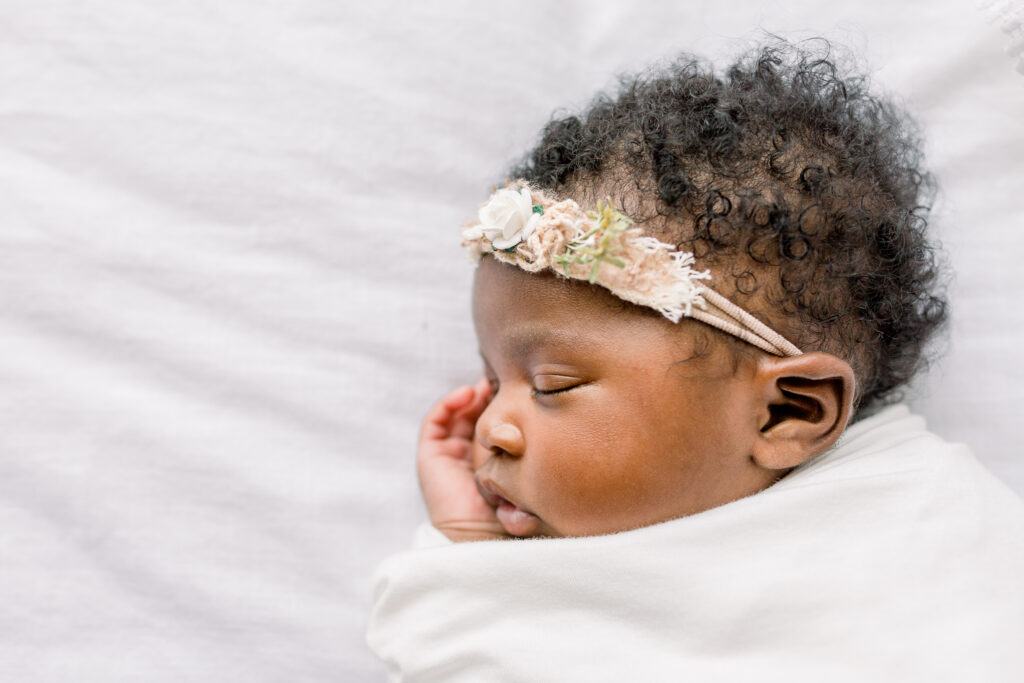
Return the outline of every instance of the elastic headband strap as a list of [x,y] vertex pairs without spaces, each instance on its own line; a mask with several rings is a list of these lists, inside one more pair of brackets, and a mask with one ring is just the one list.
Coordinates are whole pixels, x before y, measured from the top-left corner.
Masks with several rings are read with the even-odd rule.
[[707,304],[707,309],[693,308],[690,317],[722,330],[774,355],[783,356],[794,356],[803,354],[801,350],[777,332],[743,309],[709,287],[704,286],[700,293]]

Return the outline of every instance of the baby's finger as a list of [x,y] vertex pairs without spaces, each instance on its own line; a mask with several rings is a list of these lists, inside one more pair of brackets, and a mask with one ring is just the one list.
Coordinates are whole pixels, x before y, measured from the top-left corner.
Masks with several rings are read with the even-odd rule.
[[485,403],[490,399],[493,389],[491,382],[485,377],[481,377],[474,386],[477,399],[482,401]]
[[480,415],[486,407],[490,400],[492,393],[492,386],[490,382],[487,378],[482,378],[473,386],[474,394],[472,400],[459,412],[475,421]]
[[468,439],[472,439],[477,421],[489,403],[492,392],[490,383],[485,379],[481,379],[473,388],[474,394],[472,400],[455,414],[452,424],[452,435]]
[[462,386],[450,392],[433,405],[424,418],[421,434],[421,439],[430,439],[445,438],[450,434],[453,422],[456,418],[456,413],[462,410],[473,401],[475,393],[473,387],[467,386]]
[[451,391],[440,400],[440,403],[454,413],[463,408],[474,400],[475,388],[468,385],[463,385]]

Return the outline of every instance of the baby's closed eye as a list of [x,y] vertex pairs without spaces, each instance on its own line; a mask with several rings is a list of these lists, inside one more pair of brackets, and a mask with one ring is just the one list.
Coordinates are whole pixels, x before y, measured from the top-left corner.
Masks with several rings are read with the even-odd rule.
[[588,383],[584,379],[578,376],[548,373],[533,375],[534,394],[549,395],[568,391]]

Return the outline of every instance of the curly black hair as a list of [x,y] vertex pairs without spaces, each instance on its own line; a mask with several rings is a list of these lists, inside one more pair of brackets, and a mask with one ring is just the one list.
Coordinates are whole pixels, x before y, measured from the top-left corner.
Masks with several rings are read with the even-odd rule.
[[919,133],[907,114],[891,102],[868,92],[866,77],[843,73],[831,45],[824,41],[793,45],[779,40],[747,54],[721,74],[700,59],[685,55],[665,68],[621,79],[617,93],[599,95],[582,114],[554,118],[543,130],[539,143],[509,174],[534,186],[588,205],[608,196],[649,233],[691,252],[715,274],[715,287],[804,349],[826,351],[848,360],[857,375],[859,412],[893,399],[927,360],[926,345],[948,316],[939,257],[926,238],[927,218],[936,185],[924,168]]

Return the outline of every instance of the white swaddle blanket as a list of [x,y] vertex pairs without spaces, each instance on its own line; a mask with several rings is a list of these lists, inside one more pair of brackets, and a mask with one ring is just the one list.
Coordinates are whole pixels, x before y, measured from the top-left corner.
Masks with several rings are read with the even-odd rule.
[[610,536],[452,544],[432,528],[420,529],[418,548],[390,558],[379,568],[368,640],[394,680],[411,681],[798,681],[1024,681],[1024,503],[977,464],[965,447],[947,443],[925,430],[924,421],[897,405],[849,428],[836,447],[760,494],[690,517]]

